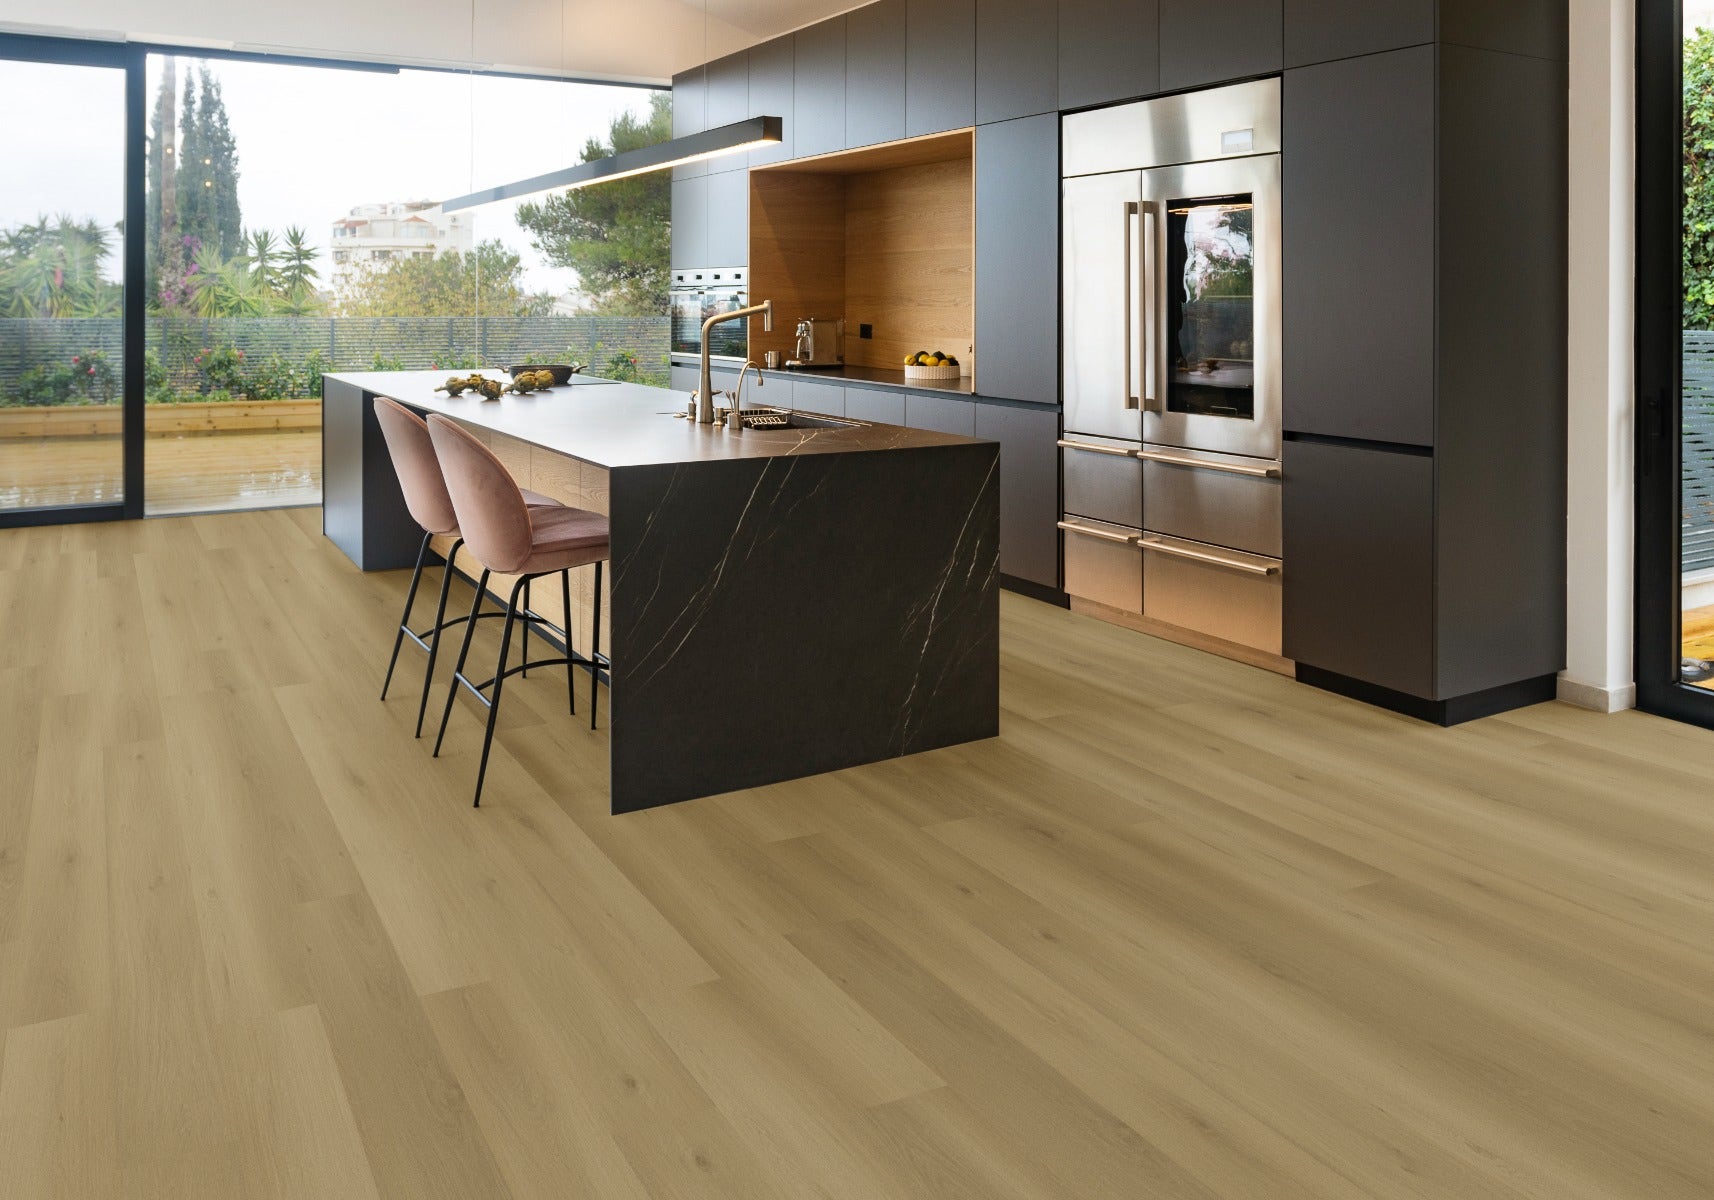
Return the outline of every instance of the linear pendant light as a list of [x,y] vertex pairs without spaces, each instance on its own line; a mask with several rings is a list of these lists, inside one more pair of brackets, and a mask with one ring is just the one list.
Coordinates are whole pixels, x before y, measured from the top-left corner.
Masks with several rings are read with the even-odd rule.
[[601,158],[568,168],[461,196],[443,203],[441,211],[448,212],[552,190],[580,188],[781,142],[783,138],[783,119],[777,116],[758,116],[720,127]]

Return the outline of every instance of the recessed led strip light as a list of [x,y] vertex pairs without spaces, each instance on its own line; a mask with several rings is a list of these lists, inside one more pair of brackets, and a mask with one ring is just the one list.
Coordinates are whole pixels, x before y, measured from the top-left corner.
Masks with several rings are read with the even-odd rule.
[[774,144],[783,141],[783,119],[777,116],[759,116],[735,123],[590,161],[576,166],[464,195],[443,203],[441,211],[448,212],[549,191],[585,187]]

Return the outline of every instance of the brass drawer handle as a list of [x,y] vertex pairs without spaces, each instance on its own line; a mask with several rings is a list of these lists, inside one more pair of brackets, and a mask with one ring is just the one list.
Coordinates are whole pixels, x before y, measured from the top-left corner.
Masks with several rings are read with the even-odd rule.
[[1144,461],[1191,468],[1202,469],[1256,478],[1279,478],[1282,470],[1276,463],[1263,466],[1243,465],[1214,460],[1209,460],[1151,450],[1135,451],[1136,456]]
[[1258,563],[1192,548],[1175,543],[1169,543],[1152,536],[1145,536],[1140,543],[1143,549],[1264,577],[1276,575],[1281,572],[1282,564],[1272,561]]
[[1079,442],[1061,439],[1057,443],[1058,447],[1069,450],[1080,451],[1116,457],[1131,458],[1140,457],[1140,451]]
[[1068,521],[1059,521],[1058,526],[1061,530],[1129,546],[1137,546],[1140,540],[1138,536],[1121,534]]

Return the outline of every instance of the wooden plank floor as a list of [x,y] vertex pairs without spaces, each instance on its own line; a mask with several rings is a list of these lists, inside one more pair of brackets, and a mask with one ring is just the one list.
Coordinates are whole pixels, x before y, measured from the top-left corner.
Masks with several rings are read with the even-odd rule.
[[1664,1200],[1714,1196],[1714,735],[1632,714],[1602,717],[1554,704],[1444,732],[1012,596],[1003,603],[1003,735],[995,741],[618,819],[604,812],[604,737],[565,717],[552,673],[511,689],[484,809],[468,808],[479,726],[462,706],[442,761],[413,739],[416,657],[385,706],[374,699],[404,575],[361,576],[320,535],[314,509],[0,533],[0,1197],[106,1198],[852,1197]]

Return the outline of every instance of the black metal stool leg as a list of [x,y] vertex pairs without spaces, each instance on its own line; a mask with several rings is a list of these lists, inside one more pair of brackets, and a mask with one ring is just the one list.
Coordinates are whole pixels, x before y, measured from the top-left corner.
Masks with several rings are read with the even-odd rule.
[[[514,586],[508,601],[499,655],[493,683],[493,692],[489,700],[487,722],[472,807],[479,807],[489,757],[501,701],[513,624],[518,614],[520,592],[527,594],[529,581],[526,577]],[[526,599],[524,626],[526,637],[529,624]]]
[[595,562],[593,605],[592,648],[591,657],[591,729],[596,729],[598,700],[600,645],[600,633],[603,562]]
[[527,578],[522,581],[523,604],[522,609],[524,616],[522,631],[522,660],[523,668],[520,673],[527,678],[529,658],[529,650],[530,622],[529,617],[531,604],[530,593],[530,580]]
[[411,612],[421,579],[422,571],[428,550],[431,535],[425,531],[411,580],[404,609],[396,635],[380,698],[384,702],[388,692],[407,627],[410,623]]
[[420,738],[438,653],[439,643],[444,624],[451,582],[454,572],[456,556],[463,543],[463,538],[458,538],[454,543],[446,556],[433,629],[431,633],[426,667],[414,737]]
[[443,712],[433,754],[437,758],[441,749],[453,704],[458,690],[458,678],[463,673],[472,639],[477,623],[477,615],[485,593],[490,573],[485,567],[476,586],[469,620],[468,620],[455,666],[453,681],[449,687],[447,699]]
[[563,616],[563,624],[567,662],[568,701],[570,715],[575,715],[575,672],[572,630],[572,611],[569,584],[569,569],[561,572]]

